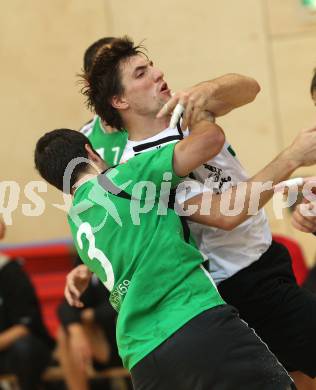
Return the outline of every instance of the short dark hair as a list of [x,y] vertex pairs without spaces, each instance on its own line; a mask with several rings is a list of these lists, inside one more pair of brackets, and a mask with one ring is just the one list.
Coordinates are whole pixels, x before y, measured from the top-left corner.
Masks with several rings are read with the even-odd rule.
[[84,72],[89,72],[97,55],[99,50],[106,45],[108,45],[112,43],[112,41],[116,38],[112,37],[105,37],[96,41],[87,48],[84,54],[84,61],[83,66]]
[[109,125],[119,130],[124,130],[124,125],[122,119],[118,111],[112,106],[111,101],[112,97],[116,95],[121,95],[124,91],[121,80],[120,64],[129,58],[139,54],[145,55],[145,48],[141,45],[135,46],[133,41],[126,36],[122,38],[117,38],[112,41],[110,46],[105,46],[99,50],[92,66],[90,72],[86,72],[82,75],[85,85],[81,91],[87,98],[86,102],[88,107],[96,112],[101,118],[105,122]]
[[316,67],[314,70],[314,74],[311,82],[310,90],[311,96],[313,93],[315,89],[316,91]]
[[71,188],[77,181],[80,173],[86,169],[88,165],[88,163],[83,162],[76,165],[72,173],[70,180],[70,186],[68,189],[63,187],[63,181],[64,173],[69,162],[78,157],[88,158],[88,154],[85,148],[86,143],[87,144],[91,145],[90,141],[81,133],[77,131],[68,129],[58,129],[45,133],[37,142],[34,155],[35,165],[40,174],[45,180],[65,193],[70,193]]

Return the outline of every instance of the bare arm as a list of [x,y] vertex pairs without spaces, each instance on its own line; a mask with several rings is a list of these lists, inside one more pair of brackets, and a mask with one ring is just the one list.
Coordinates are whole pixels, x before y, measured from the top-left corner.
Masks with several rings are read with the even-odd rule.
[[[246,220],[250,216],[254,214],[248,212],[251,201],[258,200],[254,203],[257,212],[261,208],[270,200],[274,193],[273,186],[279,182],[288,178],[298,167],[311,165],[316,162],[316,128],[312,128],[301,132],[294,141],[292,145],[279,154],[276,158],[249,180],[235,186],[219,195],[213,195],[210,201],[208,213],[202,208],[203,204],[202,200],[203,194],[198,195],[185,203],[186,206],[193,205],[198,206],[198,209],[191,215],[190,219],[196,222],[203,224],[220,228],[226,230],[231,230]],[[236,203],[240,206],[240,212],[236,215],[226,215],[222,211],[221,204],[229,205],[231,202]],[[270,182],[269,189],[265,190],[257,183],[265,183]]]
[[[212,80],[200,83],[189,89],[197,94],[199,88],[203,88],[205,91],[205,97],[204,95],[205,103],[204,110],[212,112],[214,116],[222,116],[234,109],[249,103],[253,101],[260,90],[259,84],[252,78],[236,74],[227,74]],[[202,101],[200,105],[204,105]]]
[[18,324],[11,327],[0,333],[0,351],[1,351],[11,346],[15,341],[24,336],[28,334],[29,332],[28,328],[26,326]]
[[186,176],[203,163],[212,158],[219,153],[223,146],[225,139],[222,129],[217,125],[206,120],[203,120],[192,127],[192,131],[190,135],[176,144],[174,151],[173,165],[176,174],[182,177]]
[[259,84],[252,78],[236,74],[226,74],[218,78],[200,83],[183,91],[176,93],[162,108],[158,114],[158,117],[171,114],[177,103],[184,105],[185,109],[183,120],[183,128],[190,127],[192,123],[196,122],[198,114],[202,111],[207,111],[212,113],[214,117],[225,115],[234,109],[249,103],[253,101],[260,90]]

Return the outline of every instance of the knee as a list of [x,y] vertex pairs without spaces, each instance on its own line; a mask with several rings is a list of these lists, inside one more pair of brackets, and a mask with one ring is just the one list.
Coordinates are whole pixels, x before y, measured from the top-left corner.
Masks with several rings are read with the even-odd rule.
[[13,357],[19,361],[23,360],[27,360],[28,362],[31,357],[33,349],[34,340],[32,335],[27,335],[20,338],[13,343],[10,349],[10,352]]
[[10,354],[16,363],[18,362],[23,365],[26,361],[28,366],[30,362],[41,361],[44,363],[49,358],[50,352],[49,348],[39,339],[33,335],[29,334],[17,340],[11,347]]

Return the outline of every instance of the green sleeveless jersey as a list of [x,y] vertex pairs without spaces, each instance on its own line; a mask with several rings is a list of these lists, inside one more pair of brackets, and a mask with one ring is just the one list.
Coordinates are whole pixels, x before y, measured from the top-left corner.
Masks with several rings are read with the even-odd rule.
[[205,310],[224,303],[209,275],[201,265],[203,258],[192,239],[184,221],[167,202],[170,187],[174,188],[181,180],[173,171],[173,153],[175,144],[170,144],[160,149],[141,154],[114,168],[108,170],[83,184],[76,190],[68,217],[72,234],[78,253],[83,261],[99,278],[110,291],[110,303],[118,311],[117,330],[117,343],[124,365],[129,369],[157,347],[187,322]]
[[90,141],[93,147],[105,161],[109,167],[116,165],[120,162],[121,157],[126,145],[128,137],[128,133],[125,131],[116,131],[111,133],[107,133],[103,127],[100,118],[96,115],[93,120],[82,127],[80,130]]

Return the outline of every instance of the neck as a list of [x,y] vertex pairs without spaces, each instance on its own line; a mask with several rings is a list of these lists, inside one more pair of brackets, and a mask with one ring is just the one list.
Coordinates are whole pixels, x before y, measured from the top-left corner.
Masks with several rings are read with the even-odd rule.
[[128,130],[129,140],[137,141],[152,137],[168,127],[170,119],[169,117],[157,118],[137,117],[130,120],[125,120],[126,129]]
[[112,133],[116,131],[117,131],[117,130],[108,125],[102,120],[100,121],[101,127],[105,133]]
[[94,173],[88,172],[86,172],[80,175],[79,175],[78,179],[74,184],[71,189],[72,196],[73,195],[74,195],[76,190],[82,185],[93,178],[99,174],[95,172]]

